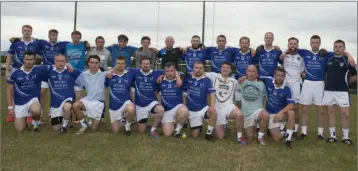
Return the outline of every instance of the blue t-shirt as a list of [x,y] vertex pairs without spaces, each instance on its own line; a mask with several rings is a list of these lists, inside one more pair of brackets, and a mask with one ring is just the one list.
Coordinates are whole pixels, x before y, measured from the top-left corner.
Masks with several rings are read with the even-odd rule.
[[211,64],[211,72],[220,73],[221,71],[221,66],[224,62],[228,62],[232,63],[233,62],[233,58],[235,53],[238,49],[238,48],[229,47],[222,50],[220,50],[216,47],[208,47],[207,50],[209,60],[210,58]]
[[67,44],[66,46],[65,53],[66,58],[67,56],[68,63],[69,63],[76,69],[80,71],[84,71],[84,67],[86,58],[86,47],[84,43],[82,42],[78,43],[80,44],[75,45],[72,43]]
[[269,76],[273,77],[274,73],[274,71],[277,67],[279,63],[282,64],[282,60],[280,58],[280,54],[281,56],[282,52],[283,51],[279,50],[272,49],[268,51],[264,49],[261,49],[261,51],[256,52],[255,59],[252,60],[260,62],[259,63],[259,75],[262,76]]
[[34,66],[32,70],[29,72],[25,72],[22,66],[19,70],[14,68],[9,74],[9,76],[7,80],[8,83],[13,85],[14,93],[14,101],[15,105],[23,105],[30,101],[32,98],[36,98],[40,99],[41,83],[41,82],[46,80],[46,75],[50,68],[50,66],[41,65],[39,66]]
[[39,41],[40,53],[43,57],[43,65],[53,65],[54,63],[54,59],[57,54],[65,54],[66,45],[70,43],[70,42],[65,41],[61,41],[54,44],[51,44],[49,41],[41,39]]
[[212,83],[210,79],[206,77],[203,77],[199,79],[195,78],[194,79],[192,75],[188,75],[186,80],[185,81],[184,85],[184,89],[187,93],[187,104],[189,111],[199,111],[203,109],[204,107],[208,105],[207,100],[208,95],[215,92],[215,90],[212,85]]
[[270,114],[276,114],[283,109],[289,104],[294,104],[294,100],[292,98],[292,93],[291,89],[288,85],[284,83],[281,87],[275,87],[274,81],[272,77],[266,76],[260,76],[260,79],[262,79],[265,85],[266,89],[267,98],[266,99],[266,111]]
[[236,72],[235,79],[237,79],[241,77],[246,75],[246,71],[248,67],[248,66],[252,64],[252,59],[251,52],[249,50],[245,53],[242,53],[239,49],[235,54],[234,59],[234,63],[236,68]]
[[51,107],[55,108],[60,107],[60,106],[65,99],[69,98],[73,98],[73,102],[75,99],[75,94],[74,89],[75,81],[79,76],[81,73],[81,71],[75,70],[73,72],[69,72],[66,67],[63,71],[56,71],[55,67],[51,66],[49,67],[51,67],[48,72],[46,78],[46,80],[49,86],[51,97]]
[[123,48],[121,48],[118,44],[114,44],[116,45],[113,45],[106,48],[111,52],[111,56],[112,66],[113,68],[116,64],[116,60],[118,56],[124,56],[126,59],[126,63],[127,67],[131,67],[131,57],[133,53],[137,50],[138,50],[138,48],[131,46],[126,46]]
[[182,92],[182,86],[180,87],[179,88],[176,84],[176,80],[171,80],[163,79],[163,80],[159,86],[158,89],[161,93],[161,102],[166,112],[172,109],[178,105],[183,103]]
[[12,67],[17,69],[21,67],[23,64],[24,57],[24,53],[27,51],[32,51],[38,54],[40,53],[39,45],[39,41],[38,40],[34,40],[27,44],[24,41],[20,40],[22,41],[17,41],[11,44],[9,49],[8,52],[10,54],[14,56],[14,61],[12,65]]
[[130,94],[132,85],[134,81],[134,76],[132,72],[125,71],[122,75],[118,75],[114,73],[111,79],[110,78],[106,78],[105,83],[106,87],[110,87],[109,91],[110,96],[109,101],[109,109],[113,110],[117,110],[121,108],[126,101],[131,100]]
[[194,63],[198,62],[199,61],[205,64],[205,60],[207,60],[207,49],[197,49],[199,50],[188,49],[186,53],[181,55],[181,59],[185,61],[186,65],[186,69],[187,73],[193,72]]

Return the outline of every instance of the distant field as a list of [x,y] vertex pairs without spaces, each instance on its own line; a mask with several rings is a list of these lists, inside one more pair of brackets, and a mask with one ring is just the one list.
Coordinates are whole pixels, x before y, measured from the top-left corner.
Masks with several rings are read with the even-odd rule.
[[[68,134],[64,135],[52,131],[49,125],[45,126],[40,133],[28,131],[18,134],[15,130],[12,123],[6,123],[7,108],[4,79],[2,75],[1,100],[2,98],[1,111],[2,149],[1,170],[8,171],[23,171],[27,170],[42,171],[72,170],[83,171],[102,170],[106,171],[117,170],[199,170],[223,170],[264,171],[269,170],[276,171],[280,170],[328,171],[357,171],[356,143],[353,147],[346,146],[340,142],[336,144],[327,144],[321,141],[316,141],[316,118],[314,109],[310,109],[310,120],[308,129],[308,141],[294,141],[292,150],[284,148],[283,142],[279,143],[272,142],[270,137],[266,137],[268,145],[263,147],[254,142],[246,146],[239,145],[234,141],[235,135],[234,131],[224,140],[212,143],[205,141],[203,135],[199,140],[194,140],[190,136],[184,140],[178,140],[171,137],[162,137],[157,140],[148,135],[140,135],[134,130],[131,137],[125,137],[122,132],[118,134],[112,134],[107,113],[106,116],[106,124],[102,124],[99,131],[95,133],[88,132],[80,136],[75,135],[78,126],[69,130]],[[351,131],[350,135],[354,142],[357,143],[357,106],[357,95],[351,95],[352,105],[350,114],[351,126]],[[339,113],[337,116],[337,131],[339,139],[341,138]],[[325,136],[329,135],[328,129],[325,129]],[[233,123],[230,129],[234,130]],[[49,103],[46,107],[48,110]]]

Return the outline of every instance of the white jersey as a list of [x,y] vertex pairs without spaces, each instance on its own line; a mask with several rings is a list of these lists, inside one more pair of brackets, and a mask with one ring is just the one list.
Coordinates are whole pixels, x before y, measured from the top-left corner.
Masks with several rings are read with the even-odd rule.
[[286,72],[286,76],[285,81],[290,82],[297,82],[302,83],[301,73],[304,71],[304,62],[302,57],[298,54],[290,55],[292,54],[288,54],[284,57],[283,66]]
[[220,73],[208,72],[204,74],[212,81],[213,87],[215,90],[216,101],[215,105],[221,108],[229,105],[234,104],[234,100],[233,102],[234,97],[234,93],[236,89],[237,84],[237,80],[232,77],[227,78],[223,78],[221,74]]

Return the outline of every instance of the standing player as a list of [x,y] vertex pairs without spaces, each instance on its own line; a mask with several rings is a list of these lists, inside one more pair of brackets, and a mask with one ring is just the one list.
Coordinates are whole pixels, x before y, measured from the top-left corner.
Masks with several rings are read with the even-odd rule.
[[[297,137],[298,126],[300,113],[299,112],[299,96],[300,98],[302,80],[301,76],[304,70],[304,64],[303,59],[297,52],[298,45],[299,41],[296,37],[292,37],[288,39],[288,48],[289,54],[287,54],[284,58],[283,66],[286,72],[286,76],[285,81],[287,84],[291,89],[293,97],[291,98],[294,100],[295,104],[294,108],[296,116],[295,119],[295,126],[293,134],[293,137]],[[284,130],[281,130],[281,134],[282,132]]]
[[[184,86],[187,93],[187,104],[189,111],[189,122],[192,132],[193,137],[195,138],[199,137],[202,129],[203,123],[203,118],[208,118],[208,129],[205,138],[210,141],[214,140],[213,139],[212,133],[216,124],[217,116],[215,108],[215,93],[214,95],[215,90],[212,86],[212,84],[209,78],[205,77],[204,72],[204,64],[199,61],[194,63],[194,74],[188,75]],[[210,95],[210,108],[208,105],[207,96]]]
[[269,121],[269,127],[270,133],[272,137],[275,141],[279,141],[284,137],[280,132],[281,121],[282,122],[287,120],[288,125],[287,126],[288,128],[286,132],[288,135],[285,141],[285,145],[289,148],[292,148],[292,143],[291,139],[292,137],[295,119],[294,104],[292,97],[291,89],[288,87],[284,81],[285,79],[285,70],[281,67],[277,67],[274,72],[274,78],[267,76],[259,76],[263,80],[266,87],[267,98],[266,105],[266,111],[270,114]]
[[156,82],[158,78],[163,72],[161,71],[153,71],[150,66],[151,66],[151,59],[145,56],[140,59],[141,69],[136,69],[133,71],[135,79],[135,94],[136,114],[138,126],[138,131],[141,133],[145,133],[147,128],[148,115],[151,113],[153,114],[153,124],[150,132],[151,136],[156,137],[154,138],[159,138],[159,134],[157,133],[156,129],[160,122],[164,112],[164,109],[162,105],[160,105],[157,99],[156,92],[157,87],[156,86]]
[[[188,118],[189,113],[187,107],[183,103],[182,87],[183,83],[175,67],[175,63],[167,62],[165,68],[165,75],[163,80],[160,84],[158,88],[161,93],[161,102],[164,108],[164,115],[161,122],[164,136],[168,136],[172,135],[175,130],[174,136],[177,138],[181,138],[181,130],[185,122]],[[176,123],[176,127],[174,131],[175,125],[173,124]]]
[[242,95],[242,112],[244,115],[244,127],[246,135],[248,139],[252,139],[254,135],[257,123],[259,123],[259,129],[257,141],[262,145],[266,145],[264,139],[264,135],[268,126],[269,116],[268,112],[264,108],[264,96],[266,96],[266,90],[265,86],[263,82],[257,80],[258,74],[257,68],[253,65],[249,65],[246,71],[247,79],[243,83],[239,85],[239,90]]
[[20,132],[24,130],[26,125],[26,118],[29,114],[32,118],[33,131],[40,131],[36,122],[40,120],[41,110],[41,106],[39,102],[41,85],[41,81],[44,80],[49,69],[49,66],[38,66],[34,67],[36,59],[36,54],[31,51],[27,51],[23,53],[23,65],[18,69],[14,68],[9,75],[7,82],[8,82],[7,93],[8,108],[9,116],[15,117],[15,129]]
[[120,131],[121,121],[125,121],[125,135],[129,136],[131,133],[130,126],[132,121],[134,117],[134,106],[131,100],[130,94],[130,90],[134,80],[134,75],[130,72],[125,69],[126,65],[126,61],[125,57],[121,56],[116,58],[116,67],[114,68],[112,76],[111,76],[105,80],[105,85],[110,88],[109,92],[110,96],[109,101],[109,111],[111,122],[113,132],[116,133]]
[[101,60],[100,63],[100,69],[103,71],[107,70],[108,66],[108,63],[111,59],[111,55],[110,51],[105,48],[104,49],[105,39],[101,36],[99,36],[95,38],[96,47],[92,48],[91,49],[87,54],[87,58],[88,57],[92,55],[96,55],[99,56]]
[[156,59],[157,53],[153,52],[149,47],[151,43],[151,39],[147,36],[143,36],[141,39],[141,43],[142,47],[137,50],[133,53],[132,57],[134,57],[135,63],[135,68],[139,68],[140,70],[141,66],[140,63],[140,59],[142,56],[146,56],[150,58],[151,60],[151,68],[153,68],[154,69],[156,65]]
[[202,45],[201,44],[200,37],[196,35],[194,35],[191,40],[191,42],[192,46],[188,48],[184,54],[182,54],[181,59],[185,61],[186,65],[186,73],[189,74],[194,71],[193,70],[194,64],[197,62],[205,63],[205,61],[207,58],[207,49]]
[[215,104],[215,109],[217,113],[217,118],[215,130],[217,139],[223,139],[225,135],[225,130],[224,125],[226,125],[228,119],[235,119],[236,123],[237,138],[237,142],[241,144],[248,144],[244,136],[242,136],[242,129],[244,121],[243,115],[239,108],[235,106],[234,101],[234,94],[237,84],[237,80],[229,76],[232,72],[232,67],[231,63],[226,61],[222,64],[221,69],[221,73],[219,74],[214,72],[204,73],[212,82],[215,92],[216,101]]
[[166,47],[160,50],[158,54],[157,55],[158,58],[162,59],[161,64],[162,62],[162,68],[164,68],[166,64],[166,63],[170,62],[175,64],[175,68],[178,68],[179,66],[179,59],[180,59],[183,52],[183,50],[179,47],[173,48],[173,46],[175,43],[174,38],[171,36],[167,36],[165,40]]
[[80,42],[82,35],[79,31],[74,31],[71,33],[72,43],[67,44],[65,50],[65,54],[69,63],[76,69],[80,71],[84,71],[84,69],[86,57],[87,46],[84,43]]
[[326,74],[324,91],[323,100],[323,104],[328,107],[328,120],[329,124],[330,136],[327,140],[327,142],[332,143],[338,142],[337,141],[335,126],[336,125],[335,120],[334,106],[335,104],[340,107],[341,115],[341,123],[343,135],[342,140],[343,143],[349,145],[353,145],[352,141],[349,137],[349,109],[350,103],[348,91],[349,91],[347,77],[348,73],[357,72],[354,67],[349,66],[348,62],[348,58],[344,55],[345,47],[345,42],[341,40],[336,40],[334,43],[334,56],[327,61],[326,66]]

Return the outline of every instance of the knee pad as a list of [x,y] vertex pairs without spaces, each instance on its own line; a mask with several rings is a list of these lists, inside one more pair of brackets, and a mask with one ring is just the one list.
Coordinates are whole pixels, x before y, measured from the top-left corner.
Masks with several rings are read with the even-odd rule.
[[199,129],[201,133],[202,127],[202,125],[199,126],[189,128],[192,130],[194,130]]
[[143,124],[143,123],[147,123],[148,119],[146,118],[144,119],[140,119],[142,120],[138,121],[138,123]]
[[53,126],[61,124],[62,122],[63,117],[61,116],[59,117],[51,118],[51,125]]

